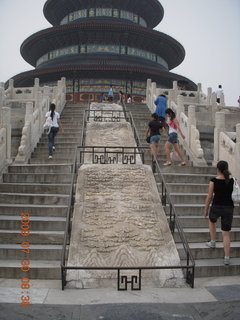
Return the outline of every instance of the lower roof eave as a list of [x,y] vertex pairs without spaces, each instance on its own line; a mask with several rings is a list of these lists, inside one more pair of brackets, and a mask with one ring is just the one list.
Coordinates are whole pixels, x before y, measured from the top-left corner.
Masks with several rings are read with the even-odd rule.
[[[163,85],[170,88],[173,81],[178,81],[185,84],[187,90],[197,90],[197,85],[189,79],[180,75],[173,73],[169,72],[159,71],[155,69],[140,68],[125,66],[109,66],[93,65],[91,66],[83,66],[73,67],[65,66],[45,69],[33,70],[21,73],[13,77],[14,81],[14,86],[16,87],[33,86],[34,80],[35,78],[39,78],[41,83],[45,83],[59,80],[61,77],[72,78],[78,78],[82,79],[87,78],[94,78],[98,79],[102,78],[131,80],[136,81],[146,81],[149,77],[153,81]],[[8,86],[8,81],[5,85]]]

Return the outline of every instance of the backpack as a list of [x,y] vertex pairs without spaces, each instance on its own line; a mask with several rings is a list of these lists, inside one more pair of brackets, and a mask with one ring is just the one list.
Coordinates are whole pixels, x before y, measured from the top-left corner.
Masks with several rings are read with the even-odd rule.
[[53,122],[51,117],[50,116],[48,117],[47,118],[43,126],[44,129],[48,129],[47,135],[48,134],[49,134],[51,130],[52,125],[53,127]]
[[232,198],[233,202],[237,204],[240,203],[240,188],[237,182],[237,179],[235,178],[233,178],[234,182],[233,185]]

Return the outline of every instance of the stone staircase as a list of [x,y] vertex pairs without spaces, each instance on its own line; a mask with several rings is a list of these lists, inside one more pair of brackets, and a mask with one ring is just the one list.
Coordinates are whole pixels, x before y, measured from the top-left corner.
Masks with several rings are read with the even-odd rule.
[[[88,106],[84,104],[66,105],[63,111],[61,117],[65,132],[63,134],[59,132],[56,138],[56,150],[52,159],[48,159],[47,137],[45,133],[33,154],[28,165],[13,165],[9,167],[8,172],[3,175],[3,181],[0,185],[0,278],[19,278],[25,275],[20,271],[22,256],[20,244],[25,240],[20,235],[20,213],[27,212],[31,213],[30,235],[28,239],[31,246],[31,253],[29,258],[31,262],[31,268],[27,276],[32,279],[60,279],[60,261],[66,217],[68,209],[72,167],[75,146],[80,142],[83,112]],[[166,168],[161,165],[165,159],[163,148],[166,138],[163,134],[161,138],[161,154],[158,159],[172,199],[196,261],[196,269],[195,273],[196,277],[235,275],[240,274],[240,213],[239,207],[235,207],[232,236],[231,266],[224,266],[222,262],[223,252],[220,232],[218,229],[219,242],[216,249],[210,249],[205,246],[205,242],[209,239],[207,220],[203,218],[204,201],[206,196],[210,177],[215,176],[215,168],[209,167],[193,167],[189,165],[185,167],[172,166]],[[127,105],[127,110],[131,111],[143,146],[149,147],[145,140],[147,126],[151,115],[146,105],[141,104],[137,105]],[[145,155],[145,164],[151,164],[151,156],[148,150]],[[181,256],[183,250],[176,233],[175,238]],[[156,180],[160,189],[157,175]]]
[[[1,222],[0,233],[0,278],[19,278],[25,276],[21,269],[21,262],[23,255],[20,244],[25,241],[29,241],[31,251],[28,258],[30,261],[30,269],[27,275],[30,279],[60,279],[60,261],[68,207],[70,201],[69,196],[71,186],[74,151],[75,146],[79,144],[83,121],[83,114],[88,105],[84,104],[78,104],[76,105],[66,105],[61,115],[62,122],[65,132],[62,134],[59,132],[56,138],[56,150],[52,160],[48,159],[47,135],[43,134],[41,140],[32,155],[29,164],[21,165],[12,165],[8,168],[8,172],[3,175],[3,183],[0,184],[0,218]],[[24,237],[20,235],[21,231],[21,218],[20,216],[22,212],[30,214],[30,233],[29,237]]]
[[[223,247],[221,233],[218,223],[217,235],[219,241],[216,249],[210,249],[204,244],[209,240],[208,219],[204,219],[203,212],[205,200],[208,190],[208,185],[211,177],[215,176],[217,170],[212,167],[192,167],[190,164],[185,167],[180,167],[176,165],[169,167],[163,167],[162,165],[165,160],[164,151],[163,147],[167,137],[161,135],[160,150],[161,154],[158,158],[162,173],[166,181],[169,192],[177,213],[179,217],[194,257],[196,263],[195,276],[200,277],[223,276],[238,275],[240,272],[240,207],[235,207],[233,225],[231,233],[231,266],[223,266]],[[147,126],[151,115],[146,105],[141,104],[139,105],[127,105],[127,110],[131,112],[135,123],[143,146],[149,146],[145,141]],[[179,241],[179,237],[176,232],[175,239],[181,257],[183,252],[182,246]],[[151,157],[150,152],[146,152],[145,159],[146,164],[151,164]],[[157,175],[155,175],[159,190],[159,192],[161,187]]]

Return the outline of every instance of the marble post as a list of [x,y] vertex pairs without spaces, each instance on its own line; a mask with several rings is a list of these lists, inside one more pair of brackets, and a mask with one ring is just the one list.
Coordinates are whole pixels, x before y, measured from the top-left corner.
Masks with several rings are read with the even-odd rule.
[[235,166],[236,164],[235,172],[237,172],[237,177],[239,184],[240,182],[240,124],[239,122],[236,126],[236,139],[235,156]]
[[180,115],[182,111],[184,114],[184,97],[182,95],[178,95],[177,98],[177,111],[176,115],[178,120],[180,119]]
[[210,87],[208,88],[207,89],[207,106],[210,106],[211,104],[212,90],[212,88]]
[[149,107],[150,107],[151,97],[151,85],[152,81],[151,79],[147,79],[147,83],[146,94],[146,102]]
[[217,112],[215,116],[215,123],[216,123],[214,131],[214,153],[213,166],[215,166],[220,159],[219,158],[219,139],[220,133],[221,131],[225,132],[225,113],[223,112]]
[[2,127],[6,128],[6,155],[7,159],[5,159],[9,162],[11,159],[11,109],[7,107],[3,107],[2,110]]
[[40,88],[40,83],[39,78],[35,78],[34,80],[33,95],[33,99],[36,100],[37,100],[38,96],[38,92]]
[[188,108],[188,136],[185,138],[187,138],[187,142],[190,147],[191,145],[191,138],[192,140],[191,133],[191,127],[192,125],[196,127],[196,117],[195,106],[191,105]]

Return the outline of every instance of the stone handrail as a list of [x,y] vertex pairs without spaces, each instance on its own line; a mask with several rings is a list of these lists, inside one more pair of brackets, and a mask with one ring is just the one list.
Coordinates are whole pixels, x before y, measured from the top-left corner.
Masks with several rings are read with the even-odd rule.
[[6,103],[6,98],[4,88],[4,83],[0,83],[0,175],[11,162],[11,109],[7,107],[5,107]]
[[214,158],[213,165],[216,165],[218,161],[223,160],[227,161],[229,165],[229,168],[233,176],[235,176],[240,182],[240,122],[236,126],[236,134],[226,132],[225,127],[225,113],[221,112],[216,112],[216,125],[214,133]]
[[35,106],[33,102],[27,102],[26,107],[25,119],[24,126],[22,130],[22,135],[19,150],[18,148],[18,153],[15,159],[15,163],[27,163],[38,142],[44,131],[43,126],[45,119],[46,112],[49,110],[49,106],[51,102],[55,102],[58,113],[61,113],[66,103],[66,93],[65,80],[63,77],[58,83],[57,87],[54,87],[51,91],[49,87],[45,87],[37,92],[36,100],[34,100]]
[[[168,89],[156,88],[156,83],[152,83],[150,79],[148,79],[147,90],[147,98],[146,100],[149,108],[152,113],[155,111],[156,107],[154,104],[156,97],[160,94],[165,94],[168,98],[168,107],[172,108],[176,112],[176,117],[180,123],[180,127],[182,131],[185,136],[184,140],[180,135],[179,138],[180,144],[182,145],[190,159],[194,165],[199,165],[203,166],[207,165],[204,156],[203,150],[201,147],[200,139],[200,135],[198,130],[196,126],[196,110],[194,105],[188,105],[188,117],[185,113],[185,109],[184,104],[194,99],[195,102],[202,102],[207,99],[205,95],[201,93],[201,84],[198,85],[198,91],[186,91],[180,90],[177,86],[177,81],[173,82],[173,89]],[[183,94],[183,92],[188,92],[187,94]],[[187,97],[191,99],[187,99]]]
[[[0,173],[2,173],[5,168],[11,163],[11,109],[6,107],[2,107],[2,105],[0,105]],[[0,94],[0,96],[3,92],[3,90]]]
[[146,102],[152,114],[155,110],[154,100],[156,99],[158,95],[163,94],[167,97],[168,101],[168,106],[170,107],[172,102],[177,103],[178,96],[181,95],[184,100],[184,105],[187,106],[190,104],[196,106],[198,110],[203,108],[205,112],[208,112],[208,116],[207,119],[208,125],[215,125],[215,116],[216,112],[222,109],[227,109],[231,111],[238,108],[227,107],[225,106],[224,95],[222,94],[220,98],[220,102],[219,105],[216,101],[216,93],[212,92],[212,88],[208,88],[207,94],[202,92],[202,86],[200,82],[196,91],[183,90],[183,88],[178,87],[177,81],[173,81],[173,88],[157,88],[156,83],[151,81],[151,79],[147,79]]
[[179,141],[185,150],[190,160],[195,165],[205,166],[206,164],[204,157],[203,149],[201,148],[200,137],[199,131],[196,126],[196,117],[195,106],[189,105],[188,108],[188,116],[184,113],[183,96],[179,95],[177,100],[178,104],[171,102],[171,107],[174,111],[179,122],[181,130],[185,137],[183,140],[179,134]]
[[177,98],[180,94],[184,97],[185,103],[192,104],[190,103],[197,104],[206,104],[207,102],[208,97],[202,92],[202,88],[200,82],[198,85],[198,89],[197,91],[193,91],[183,90],[183,88],[179,88],[176,80],[173,83],[173,88],[157,88],[156,83],[151,81],[151,79],[148,79],[147,82],[146,97],[146,101],[152,113],[155,109],[154,101],[157,97],[158,95],[163,94],[168,98],[169,103],[173,102],[177,103]]

